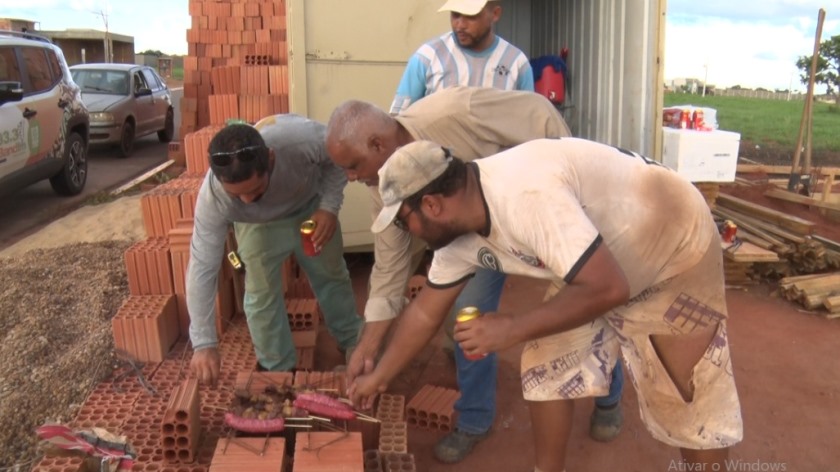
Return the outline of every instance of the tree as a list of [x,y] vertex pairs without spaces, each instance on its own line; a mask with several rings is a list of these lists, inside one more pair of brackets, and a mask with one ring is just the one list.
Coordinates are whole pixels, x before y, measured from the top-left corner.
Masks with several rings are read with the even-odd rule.
[[158,57],[164,56],[164,55],[161,51],[157,50],[148,50],[138,53],[141,55],[150,55]]
[[[822,84],[826,86],[828,95],[833,95],[836,104],[840,106],[840,35],[836,35],[825,41],[820,44],[819,56],[817,60],[815,79],[815,84]],[[800,56],[795,65],[803,72],[800,78],[803,84],[808,84],[812,59],[812,56]]]

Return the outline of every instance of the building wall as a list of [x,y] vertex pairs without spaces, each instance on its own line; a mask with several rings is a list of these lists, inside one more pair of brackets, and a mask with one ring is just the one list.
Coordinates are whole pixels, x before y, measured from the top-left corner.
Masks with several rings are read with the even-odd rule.
[[157,67],[158,61],[158,57],[153,55],[145,54],[135,54],[134,64],[149,66],[153,67]]
[[113,43],[113,62],[120,63],[133,64],[135,59],[134,48],[134,43],[119,42],[115,41]]
[[[54,39],[54,41],[62,50],[69,65],[73,65],[87,63],[104,62],[104,43],[100,40],[64,39]],[[84,58],[81,51],[84,50]]]
[[33,21],[24,20],[7,18],[0,18],[0,30],[22,31],[24,27],[31,32],[35,32],[35,27],[34,29],[35,22]]
[[[100,39],[77,39],[55,38],[53,40],[62,50],[69,65],[73,65],[85,63],[109,62],[105,57],[104,41]],[[134,63],[134,47],[133,43],[118,42],[114,41],[114,45],[113,62],[120,63]],[[84,48],[84,58],[81,56]]]

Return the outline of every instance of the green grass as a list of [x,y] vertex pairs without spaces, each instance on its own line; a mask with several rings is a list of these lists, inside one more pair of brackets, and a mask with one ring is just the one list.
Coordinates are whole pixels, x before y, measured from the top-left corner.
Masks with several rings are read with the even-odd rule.
[[177,68],[173,68],[171,74],[172,78],[179,80],[183,80],[184,74],[184,70],[183,68],[179,68],[175,67]]
[[[772,143],[785,147],[795,148],[805,101],[790,101],[735,97],[705,96],[676,93],[665,93],[664,102],[666,107],[676,105],[691,105],[715,108],[719,129],[740,132],[742,140],[748,140],[757,144],[764,143]],[[827,150],[840,152],[840,107],[832,104],[813,103],[812,148],[816,150]]]

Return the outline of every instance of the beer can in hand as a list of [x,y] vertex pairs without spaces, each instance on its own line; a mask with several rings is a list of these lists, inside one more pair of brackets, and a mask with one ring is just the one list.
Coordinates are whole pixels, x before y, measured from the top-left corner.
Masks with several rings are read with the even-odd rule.
[[[460,309],[457,313],[455,319],[457,324],[469,321],[478,318],[482,315],[478,308],[473,306],[467,306]],[[469,355],[466,353],[464,353],[465,358],[472,361],[478,360],[483,358],[487,356],[487,354],[479,355]]]
[[316,226],[315,220],[306,220],[301,224],[300,231],[303,251],[306,256],[316,256],[320,254],[320,250],[316,249],[312,238],[313,238]]

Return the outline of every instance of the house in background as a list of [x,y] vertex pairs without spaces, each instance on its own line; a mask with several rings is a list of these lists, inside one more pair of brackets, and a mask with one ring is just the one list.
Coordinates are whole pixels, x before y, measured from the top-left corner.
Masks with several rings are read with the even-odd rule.
[[134,37],[111,32],[91,29],[68,29],[61,31],[36,30],[37,21],[9,18],[0,18],[0,30],[26,31],[47,37],[62,49],[69,66],[85,63],[107,62],[126,63],[134,63]]
[[27,20],[20,19],[6,18],[0,18],[0,30],[25,31],[34,32],[36,22]]
[[144,65],[155,68],[160,76],[164,78],[171,78],[174,64],[174,58],[167,56],[159,56],[155,54],[135,54],[134,62],[139,65]]
[[134,37],[125,35],[90,29],[67,29],[63,31],[38,31],[37,33],[48,37],[61,48],[69,65],[104,62],[127,63],[132,64],[135,60]]

